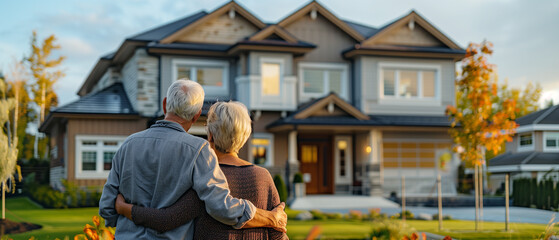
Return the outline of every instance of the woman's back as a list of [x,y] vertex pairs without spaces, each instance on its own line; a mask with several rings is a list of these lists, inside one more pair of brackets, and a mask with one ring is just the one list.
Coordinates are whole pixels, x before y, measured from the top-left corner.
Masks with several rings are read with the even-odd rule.
[[[234,165],[220,164],[221,169],[226,177],[228,182],[231,195],[237,198],[246,199],[252,202],[258,208],[267,210],[271,210],[275,207],[280,204],[279,196],[272,179],[268,171],[261,167],[253,165],[235,166]],[[229,226],[221,223],[214,219],[204,211],[196,223],[195,238],[200,239],[284,239],[284,234],[273,229],[269,228],[257,228],[236,230]]]

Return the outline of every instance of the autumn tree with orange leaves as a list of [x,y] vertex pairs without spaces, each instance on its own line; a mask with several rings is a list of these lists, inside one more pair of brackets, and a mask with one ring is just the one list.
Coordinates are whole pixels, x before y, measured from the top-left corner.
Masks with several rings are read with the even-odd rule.
[[474,167],[475,171],[476,213],[476,231],[478,227],[478,210],[483,198],[481,174],[481,166],[485,164],[485,150],[499,153],[505,141],[511,141],[517,125],[515,121],[517,108],[515,99],[499,93],[497,79],[493,77],[493,65],[488,63],[487,59],[493,52],[491,42],[484,41],[480,44],[470,44],[462,61],[462,71],[456,82],[457,89],[456,106],[448,106],[446,111],[452,122],[450,133],[456,145],[454,149],[468,168]]

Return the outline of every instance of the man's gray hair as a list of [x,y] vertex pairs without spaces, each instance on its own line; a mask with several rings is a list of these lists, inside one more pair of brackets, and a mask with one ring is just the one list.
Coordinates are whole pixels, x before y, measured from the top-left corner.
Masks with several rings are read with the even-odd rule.
[[243,146],[245,144],[251,133],[251,120],[245,105],[239,102],[231,101],[229,102],[217,102],[210,107],[207,118],[207,131],[212,134],[215,148],[220,152],[229,153],[233,152],[237,153]]
[[192,120],[201,109],[203,104],[205,95],[204,91],[202,87],[199,83],[184,78],[178,80],[171,84],[167,92],[166,109],[167,112],[173,113],[179,117],[188,121]]

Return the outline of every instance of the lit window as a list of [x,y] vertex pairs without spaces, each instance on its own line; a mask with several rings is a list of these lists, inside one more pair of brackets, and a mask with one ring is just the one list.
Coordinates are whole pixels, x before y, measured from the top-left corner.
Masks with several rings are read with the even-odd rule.
[[253,136],[251,141],[252,149],[252,160],[254,164],[264,166],[272,166],[273,158],[273,150],[272,148],[273,144],[272,135],[262,133],[258,133]]
[[334,140],[335,140],[334,156],[335,184],[351,184],[353,180],[352,171],[353,173],[352,152],[352,141],[351,137],[347,136],[336,136]]
[[436,70],[419,70],[409,69],[387,68],[383,68],[382,71],[383,95],[386,96],[398,98],[433,98],[437,97],[436,92]]
[[198,82],[204,89],[207,95],[228,95],[228,86],[227,82],[228,76],[228,63],[224,61],[183,60],[179,59],[173,61],[175,70],[174,80],[185,78]]
[[261,67],[262,75],[262,95],[267,96],[280,96],[280,75],[281,73],[280,68],[280,64],[276,63],[262,63],[262,69]]
[[302,79],[301,94],[304,97],[320,97],[332,92],[334,92],[343,98],[346,98],[346,77],[347,73],[346,66],[342,64],[303,63],[300,63],[300,74]]

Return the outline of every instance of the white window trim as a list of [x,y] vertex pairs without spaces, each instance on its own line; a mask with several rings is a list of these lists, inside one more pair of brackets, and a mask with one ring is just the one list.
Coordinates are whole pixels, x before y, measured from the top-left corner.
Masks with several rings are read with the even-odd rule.
[[300,98],[304,99],[317,98],[324,96],[330,92],[329,80],[326,73],[325,74],[326,77],[323,78],[324,89],[324,93],[308,93],[304,92],[304,86],[303,71],[305,68],[323,70],[342,70],[342,77],[341,81],[342,83],[340,97],[347,100],[348,98],[348,65],[343,63],[330,63],[308,62],[299,62],[298,72],[300,81],[299,82],[299,90]]
[[[334,145],[335,176],[335,184],[352,184],[353,175],[353,147],[352,138],[349,136],[335,136],[334,142],[335,146]],[[340,161],[338,143],[339,140],[344,140],[347,142],[346,157],[346,176],[340,176]]]
[[[381,103],[388,103],[396,105],[440,105],[441,101],[441,87],[442,83],[441,76],[441,65],[433,64],[405,63],[387,62],[380,62],[378,65],[378,91]],[[419,71],[426,70],[435,70],[435,98],[430,98],[422,97],[423,93],[423,84],[421,74],[418,74],[418,97],[407,98],[398,96],[398,88],[399,79],[396,74],[395,81],[395,96],[384,96],[384,74],[383,69],[387,68],[412,69]]]
[[[100,179],[107,178],[110,171],[103,169],[103,151],[108,149],[116,151],[122,143],[126,138],[126,136],[111,136],[89,135],[75,135],[75,179]],[[81,167],[82,167],[82,150],[89,150],[97,152],[96,167],[96,171],[83,171]],[[118,143],[117,147],[108,147],[100,146],[99,143],[103,141],[117,141]],[[97,141],[97,146],[82,146],[81,141]]]
[[[284,87],[284,76],[285,60],[282,58],[262,57],[259,62],[259,66],[260,86],[259,93],[263,101],[277,103],[282,101],[283,99]],[[279,94],[276,96],[264,95],[263,92],[263,85],[264,85],[262,77],[262,66],[264,63],[268,63],[279,64],[280,68],[279,85]]]
[[555,147],[547,147],[547,137],[552,136],[556,139],[559,140],[559,132],[543,132],[543,148],[545,152],[559,152],[559,144]]
[[[213,86],[208,86],[202,85],[205,92],[206,96],[225,96],[229,95],[229,62],[224,60],[210,60],[188,59],[172,59],[172,82],[176,81],[178,77],[178,69],[177,65],[186,65],[194,67],[219,67],[223,68],[222,75],[223,86],[219,87]],[[191,71],[190,80],[196,81],[196,71]]]
[[274,166],[274,135],[269,133],[253,133],[252,137],[250,139],[249,158],[251,163],[254,163],[254,161],[252,153],[252,147],[253,147],[252,143],[252,139],[259,138],[264,139],[268,139],[270,144],[268,153],[269,153],[267,156],[268,158],[266,162],[267,163],[262,166],[266,167],[270,167]]
[[521,135],[527,135],[527,133],[523,133],[518,135],[518,150],[519,152],[526,151],[531,151],[535,149],[534,147],[535,145],[535,138],[534,133],[528,133],[531,135],[532,143],[529,145],[522,146],[521,143]]

